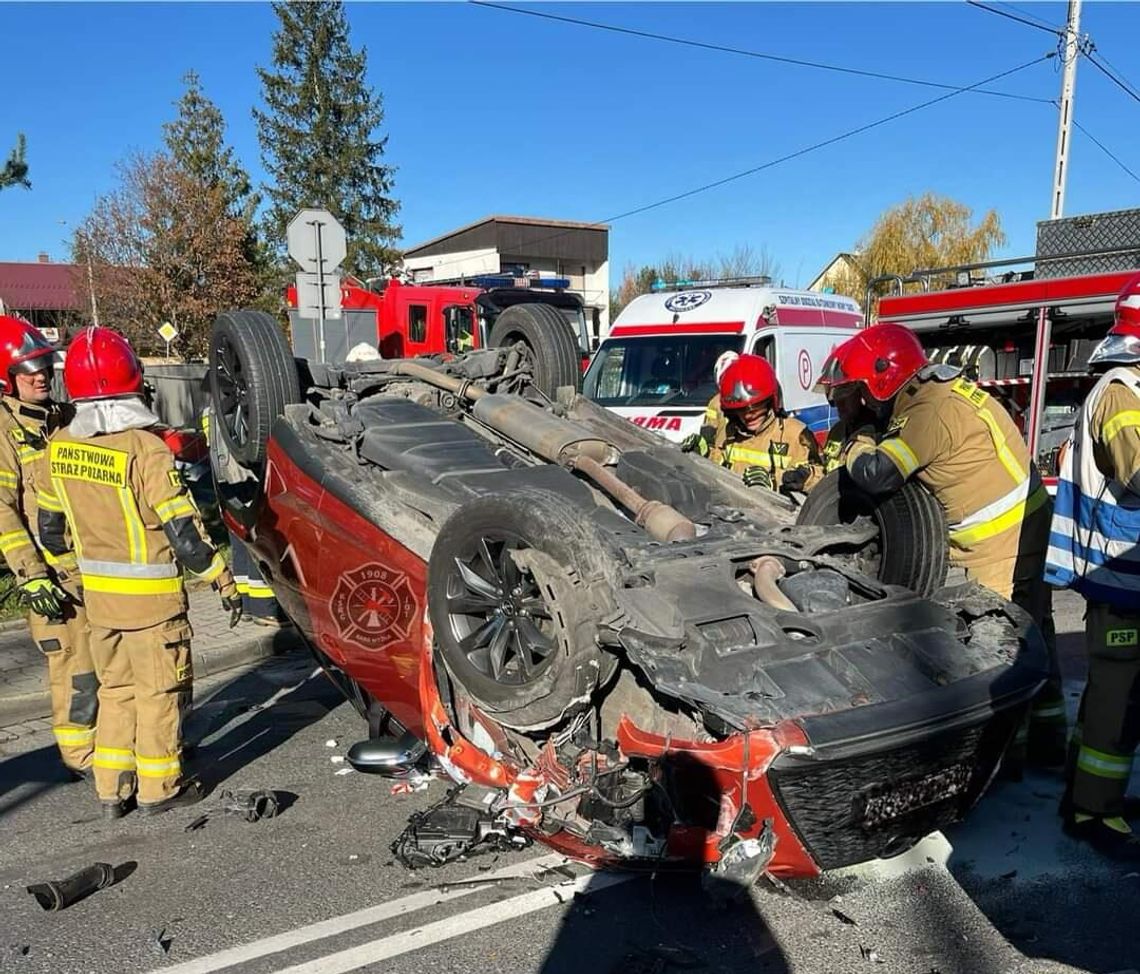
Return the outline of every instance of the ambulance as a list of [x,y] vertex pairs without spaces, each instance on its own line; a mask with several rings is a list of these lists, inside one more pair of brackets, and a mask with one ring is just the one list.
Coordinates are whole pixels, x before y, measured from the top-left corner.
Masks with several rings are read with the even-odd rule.
[[824,362],[831,350],[864,324],[860,306],[850,297],[774,286],[766,277],[728,280],[687,282],[662,286],[631,301],[618,316],[594,356],[584,379],[583,392],[588,398],[641,426],[677,442],[700,429],[707,403],[717,391],[713,368],[718,357],[727,350],[762,355],[774,366],[781,388],[785,408],[807,425],[821,442],[837,417],[822,396],[812,391]]

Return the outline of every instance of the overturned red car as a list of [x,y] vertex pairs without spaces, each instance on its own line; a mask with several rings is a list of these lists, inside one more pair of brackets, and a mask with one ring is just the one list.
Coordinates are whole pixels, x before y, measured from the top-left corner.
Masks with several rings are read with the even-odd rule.
[[[367,721],[370,739],[349,756],[358,767],[398,772],[430,759],[465,788],[450,822],[468,822],[472,836],[526,834],[572,856],[598,864],[705,866],[733,881],[757,875],[802,876],[904,851],[925,835],[960,818],[980,798],[1044,673],[1042,637],[1022,611],[975,585],[946,586],[941,514],[921,489],[909,487],[882,506],[855,496],[832,474],[803,509],[775,493],[745,489],[737,478],[590,403],[570,389],[539,389],[526,345],[431,359],[366,361],[333,366],[294,360],[273,318],[242,310],[220,315],[212,337],[210,382],[218,428],[212,458],[220,503],[324,669]],[[468,847],[462,836],[444,836],[443,851]]]

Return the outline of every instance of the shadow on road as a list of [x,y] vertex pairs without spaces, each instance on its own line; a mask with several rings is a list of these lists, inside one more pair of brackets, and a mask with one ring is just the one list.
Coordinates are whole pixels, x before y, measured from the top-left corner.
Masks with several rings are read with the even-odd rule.
[[577,896],[539,970],[543,974],[678,974],[685,971],[714,971],[729,974],[784,974],[790,970],[783,951],[747,895],[730,904],[711,899],[700,887],[699,877],[691,874],[666,874],[629,881],[586,896]]
[[[211,689],[205,702],[196,705],[186,725],[185,741],[194,747],[186,763],[189,772],[200,774],[209,789],[217,787],[242,767],[282,745],[296,733],[321,718],[344,701],[342,696],[323,675],[311,676],[315,667],[306,654],[298,652],[286,657],[273,657],[228,683]],[[93,786],[74,782],[59,760],[55,745],[48,745],[0,760],[0,821],[20,807],[66,784],[87,796]]]

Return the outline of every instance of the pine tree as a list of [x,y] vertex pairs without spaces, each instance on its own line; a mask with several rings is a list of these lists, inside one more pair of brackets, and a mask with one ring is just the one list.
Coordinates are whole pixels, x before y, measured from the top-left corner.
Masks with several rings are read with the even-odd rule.
[[31,190],[31,184],[27,177],[28,167],[25,158],[25,137],[22,133],[17,135],[17,142],[4,166],[0,171],[0,189],[18,185]]
[[360,277],[377,276],[400,259],[393,245],[401,230],[394,222],[399,205],[392,195],[395,169],[382,163],[388,137],[378,135],[384,115],[380,93],[370,90],[366,80],[367,51],[352,49],[343,3],[323,0],[319,2],[278,2],[273,5],[280,22],[273,42],[273,67],[259,69],[265,110],[254,109],[264,166],[273,183],[265,189],[270,203],[265,220],[265,235],[283,250],[287,223],[304,206],[325,206],[343,223],[349,240],[345,268]]
[[225,144],[225,122],[220,109],[204,94],[197,72],[190,71],[184,76],[185,92],[176,104],[178,112],[176,120],[164,124],[164,142],[174,162],[193,178],[207,187],[220,189],[225,199],[230,200],[229,211],[232,216],[251,222],[260,199],[253,191],[249,176],[234,156],[233,149]]

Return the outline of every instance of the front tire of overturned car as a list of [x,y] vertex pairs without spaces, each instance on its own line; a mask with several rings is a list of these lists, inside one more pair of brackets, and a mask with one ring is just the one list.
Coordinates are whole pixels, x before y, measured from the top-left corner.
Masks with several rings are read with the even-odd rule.
[[506,309],[496,319],[489,336],[490,347],[502,347],[521,342],[529,348],[534,361],[534,383],[547,396],[553,397],[560,386],[571,386],[578,390],[581,384],[580,352],[577,339],[569,323],[557,309],[544,304],[519,304]]
[[949,563],[949,553],[945,515],[935,498],[920,484],[909,480],[898,490],[884,497],[876,498],[858,489],[845,469],[840,468],[827,475],[811,490],[797,517],[797,524],[825,526],[852,523],[861,518],[871,518],[879,529],[879,554],[874,573],[882,583],[904,586],[924,596],[930,596],[945,584]]
[[599,544],[566,499],[545,490],[524,490],[477,498],[459,508],[442,527],[430,557],[428,572],[428,607],[442,662],[451,678],[479,708],[505,726],[524,731],[547,728],[587,706],[592,692],[609,679],[617,665],[617,657],[600,649],[594,637],[596,621],[604,612],[599,586],[589,583],[599,560]]

